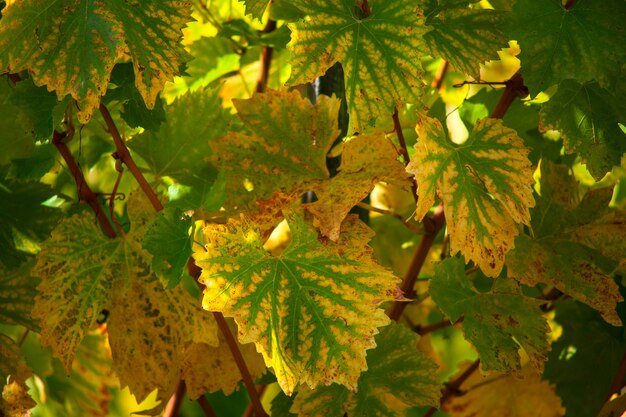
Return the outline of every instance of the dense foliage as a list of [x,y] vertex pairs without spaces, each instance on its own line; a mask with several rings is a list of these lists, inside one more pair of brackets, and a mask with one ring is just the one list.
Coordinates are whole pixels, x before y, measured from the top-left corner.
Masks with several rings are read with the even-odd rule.
[[12,0],[0,4],[0,416],[60,416],[195,415],[350,416],[617,416],[626,410],[626,336],[624,332],[626,251],[626,110],[624,0],[368,0]]

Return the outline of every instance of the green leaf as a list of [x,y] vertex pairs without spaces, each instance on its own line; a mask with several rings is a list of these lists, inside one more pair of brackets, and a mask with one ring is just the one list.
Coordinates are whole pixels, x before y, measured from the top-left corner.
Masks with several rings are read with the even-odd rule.
[[14,267],[26,259],[25,254],[16,247],[15,239],[19,236],[37,242],[46,238],[54,226],[59,215],[59,211],[41,204],[54,194],[49,186],[36,182],[25,182],[8,179],[2,180],[2,170],[0,170],[0,263],[7,267]]
[[424,12],[426,19],[426,25],[432,28],[424,37],[432,56],[437,57],[442,57],[451,63],[455,69],[464,73],[475,76],[479,74],[479,65],[490,59],[497,59],[496,51],[507,46],[508,38],[499,28],[506,15],[502,12],[474,7],[470,9],[470,1],[456,0],[424,0]]
[[418,90],[422,87],[420,59],[426,49],[421,38],[427,29],[414,4],[401,0],[373,0],[369,2],[372,14],[362,19],[356,15],[354,0],[300,0],[293,3],[310,17],[288,26],[292,29],[292,39],[290,45],[292,73],[287,85],[292,86],[309,82],[322,75],[337,62],[341,63],[345,74],[346,96],[350,121],[349,133],[362,130],[372,125],[379,119],[377,124],[382,127],[390,125],[394,107],[402,103],[418,103]]
[[185,180],[187,184],[177,184],[173,185],[168,188],[168,196],[170,200],[166,206],[170,208],[178,208],[182,210],[203,210],[209,212],[220,209],[224,205],[226,198],[226,178],[223,171],[219,171],[216,178],[213,166],[207,166],[207,167],[191,174]]
[[450,250],[453,255],[460,251],[466,260],[475,262],[487,276],[498,276],[503,266],[506,253],[512,248],[514,238],[519,232],[519,223],[528,224],[530,220],[529,208],[535,205],[531,186],[534,182],[531,164],[527,157],[529,152],[514,130],[507,128],[498,119],[482,119],[477,122],[466,142],[458,146],[448,139],[443,127],[438,120],[424,117],[418,126],[419,139],[415,146],[415,153],[406,170],[414,175],[419,186],[416,219],[421,220],[435,203],[435,194],[442,199],[450,240]]
[[122,102],[122,109],[120,113],[123,120],[132,128],[142,127],[147,130],[158,131],[160,126],[165,120],[165,112],[161,98],[157,97],[153,108],[149,109],[146,105],[139,91],[135,85],[135,76],[132,63],[122,63],[115,66],[112,71],[111,78],[111,84],[116,85],[113,89],[110,85],[106,95],[103,99],[103,102],[108,105],[111,101],[118,101]]
[[193,224],[192,219],[184,214],[179,208],[167,208],[159,214],[153,223],[148,227],[141,245],[152,255],[152,269],[162,281],[166,287],[171,288],[177,286],[185,272],[185,267],[189,258],[192,254],[192,238],[189,231]]
[[576,198],[578,185],[570,175],[567,167],[541,162],[541,196],[533,213],[531,226],[535,237],[520,235],[515,241],[515,249],[510,252],[506,261],[509,276],[531,286],[541,282],[552,286],[599,311],[605,320],[614,325],[621,325],[621,321],[615,310],[617,303],[623,300],[611,275],[626,252],[626,244],[623,237],[626,233],[626,215],[622,212],[609,213],[608,206],[611,199],[612,189],[604,189],[587,193],[581,201]]
[[576,0],[568,11],[561,0],[547,0],[538,2],[533,0],[517,0],[514,5],[508,21],[506,31],[510,38],[517,40],[521,48],[521,71],[525,82],[533,96],[566,79],[574,79],[580,82],[594,80],[598,81],[601,87],[609,87],[614,81],[614,76],[618,75],[621,67],[626,58],[622,40],[625,36],[622,16],[626,15],[626,4],[621,0],[594,1],[590,0]]
[[297,414],[289,412],[293,404],[293,398],[286,395],[283,391],[279,391],[273,399],[271,403],[271,417],[288,417],[297,416]]
[[562,301],[556,310],[556,322],[562,326],[562,334],[553,344],[545,367],[544,378],[556,385],[556,392],[561,398],[566,409],[568,417],[580,417],[595,416],[605,401],[610,390],[612,378],[619,366],[626,349],[626,342],[622,328],[616,328],[606,323],[591,309],[573,300]]
[[261,20],[266,9],[270,3],[271,0],[239,0],[245,3],[245,15],[251,14],[255,19]]
[[361,371],[366,368],[365,350],[375,346],[374,339],[378,327],[385,325],[390,321],[379,306],[381,302],[396,298],[398,280],[390,272],[374,263],[370,257],[371,250],[366,243],[371,237],[371,229],[353,217],[346,220],[341,242],[319,242],[317,233],[308,226],[301,217],[291,214],[287,219],[293,240],[282,253],[273,255],[264,250],[258,226],[247,222],[230,220],[227,225],[208,225],[204,230],[206,249],[194,252],[195,263],[203,269],[200,281],[206,286],[203,302],[204,309],[222,312],[225,316],[234,317],[239,327],[239,339],[241,343],[255,342],[257,348],[263,355],[267,366],[273,366],[278,382],[289,396],[298,384],[306,382],[310,387],[336,382],[354,389]]
[[35,322],[31,319],[31,312],[36,294],[37,280],[30,276],[31,264],[25,261],[18,269],[10,270],[0,269],[0,323],[14,325],[20,325],[39,333],[39,328]]
[[167,122],[163,124],[158,132],[147,131],[135,137],[128,142],[128,146],[145,160],[151,172],[158,177],[168,176],[185,185],[193,180],[195,172],[204,169],[208,164],[206,160],[211,154],[210,142],[225,134],[229,120],[227,111],[221,108],[221,101],[218,95],[218,89],[202,90],[192,93],[188,93],[177,99],[170,105],[166,107],[166,114]]
[[503,278],[497,279],[491,292],[481,293],[475,289],[466,275],[463,261],[458,258],[449,258],[435,266],[435,276],[430,282],[429,292],[437,305],[454,323],[464,316],[462,325],[465,336],[474,346],[479,353],[482,369],[508,372],[521,369],[520,356],[518,352],[521,346],[525,351],[533,367],[541,372],[549,350],[549,343],[547,335],[550,329],[539,307],[542,302],[524,296],[516,284]]
[[431,406],[438,407],[441,394],[441,386],[438,381],[436,371],[438,367],[429,357],[417,349],[418,335],[406,328],[395,323],[383,329],[376,339],[377,348],[368,353],[368,370],[362,374],[358,382],[358,391],[352,392],[342,386],[335,384],[328,387],[322,387],[312,390],[304,388],[299,391],[291,409],[300,416],[340,416],[344,415],[392,417],[405,415],[406,409],[412,406]]
[[619,166],[622,155],[626,152],[626,134],[619,128],[618,121],[626,121],[626,107],[623,103],[623,97],[615,97],[608,90],[601,88],[595,81],[582,84],[574,80],[564,80],[559,86],[557,92],[542,107],[540,118],[542,130],[559,130],[563,139],[566,152],[571,153],[579,153],[583,161],[596,180],[600,179],[615,166]]
[[93,2],[89,0],[57,0],[52,2],[41,0],[26,0],[12,3],[6,10],[0,26],[0,72],[18,72],[28,69],[36,85],[46,85],[49,90],[56,90],[57,97],[62,98],[69,94],[78,102],[80,122],[86,123],[98,107],[101,98],[106,92],[113,66],[118,62],[129,57],[133,61],[137,87],[149,108],[153,107],[164,84],[179,72],[186,55],[179,42],[182,36],[181,30],[190,19],[190,4],[186,1],[171,0],[161,1],[151,0],[142,2],[136,1],[112,0],[105,3]]

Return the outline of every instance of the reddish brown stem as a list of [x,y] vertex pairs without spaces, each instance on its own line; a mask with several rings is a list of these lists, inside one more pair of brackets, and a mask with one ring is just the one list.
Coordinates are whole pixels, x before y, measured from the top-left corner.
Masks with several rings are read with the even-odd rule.
[[[477,360],[458,377],[452,381],[448,382],[442,394],[440,401],[440,406],[442,406],[453,396],[458,394],[462,385],[479,367],[480,362],[481,361]],[[432,407],[425,412],[422,417],[430,417],[435,414],[438,408]]]
[[180,379],[177,385],[175,392],[170,399],[164,412],[163,417],[178,417],[180,408],[183,400],[185,396],[186,389],[186,385],[184,380]]
[[624,379],[626,375],[626,352],[625,352],[618,367],[618,369],[613,379],[612,383],[610,387],[608,396],[606,401],[609,401],[613,394],[618,393],[621,389],[623,385]]
[[[410,159],[408,150],[404,136],[402,130],[397,107],[396,107],[392,116],[394,125],[394,129],[397,135],[401,147],[400,151],[403,157],[405,166],[409,165]],[[414,177],[412,180],[411,186],[413,197],[417,202],[417,184]]]
[[[453,323],[450,320],[446,319],[439,322],[427,325],[418,325],[413,327],[413,330],[417,333],[422,336],[435,331],[452,326]],[[463,318],[461,318],[457,323],[461,322]]]
[[217,417],[217,416],[208,401],[204,395],[203,395],[196,400],[200,406],[203,412],[206,417]]
[[98,201],[97,196],[89,187],[80,168],[75,160],[68,147],[63,141],[66,137],[66,133],[60,133],[54,130],[52,142],[64,160],[74,179],[78,190],[78,199],[87,203],[94,212],[99,223],[106,236],[110,238],[116,238],[117,236],[114,229]]
[[[260,61],[259,75],[257,81],[255,92],[262,93],[266,90],[268,82],[269,75],[273,54],[273,48],[269,46],[265,46],[261,52]],[[276,21],[269,19],[265,27],[261,33],[270,33],[276,29]]]
[[529,91],[524,85],[523,79],[518,71],[510,80],[506,82],[506,87],[499,101],[493,111],[490,117],[499,119],[503,118],[512,103],[519,97],[524,97],[528,95]]
[[443,84],[445,77],[446,74],[449,68],[449,62],[445,60],[443,60],[431,84],[432,87],[437,90],[440,90]]
[[[244,412],[241,417],[252,417],[254,412],[254,406],[252,402],[250,402],[244,411]],[[263,384],[256,387],[257,393],[258,391],[259,396],[262,396],[267,387],[267,385],[263,385]]]
[[575,0],[568,0],[565,5],[564,7],[566,10],[570,10],[573,6],[575,2]]
[[109,132],[113,138],[116,148],[116,152],[114,156],[126,165],[139,184],[141,188],[146,195],[156,211],[161,211],[163,206],[158,197],[135,163],[110,114],[105,105],[101,103],[99,109],[105,121]]
[[361,7],[361,8],[363,12],[366,17],[370,16],[372,12],[371,11],[370,4],[369,6],[368,0],[362,0]]
[[[414,298],[414,286],[417,279],[437,235],[442,228],[445,222],[443,207],[441,204],[436,210],[432,218],[432,229],[425,232],[416,251],[406,274],[401,285],[401,289],[408,298]],[[407,304],[405,301],[395,301],[392,305],[388,315],[393,321],[398,321],[402,314]]]
[[224,317],[221,312],[213,312],[214,317],[230,349],[239,370],[242,376],[245,385],[250,396],[250,399],[254,409],[256,417],[266,417],[268,415],[263,408],[259,394],[256,389],[250,373],[245,363],[243,356],[240,351],[237,342],[232,334]]

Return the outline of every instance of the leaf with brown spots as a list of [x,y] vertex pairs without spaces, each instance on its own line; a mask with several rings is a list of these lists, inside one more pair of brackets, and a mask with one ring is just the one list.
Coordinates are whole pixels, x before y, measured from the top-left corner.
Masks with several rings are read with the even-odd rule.
[[611,187],[587,192],[582,199],[578,198],[578,185],[566,166],[552,164],[547,161],[541,161],[541,193],[533,213],[531,225],[534,237],[524,234],[517,237],[514,250],[509,253],[506,260],[508,275],[525,284],[533,286],[539,283],[544,283],[552,286],[599,311],[605,320],[614,325],[622,325],[616,310],[617,303],[624,301],[611,275],[626,255],[626,214],[622,211],[609,211],[609,205],[613,192]]
[[356,218],[350,217],[344,223],[340,243],[320,242],[317,233],[299,215],[289,214],[287,218],[292,237],[291,243],[279,254],[273,255],[264,249],[257,225],[245,220],[231,220],[225,225],[209,225],[204,229],[205,249],[194,252],[195,263],[203,269],[200,280],[205,286],[203,305],[208,310],[222,312],[225,316],[234,317],[239,327],[239,339],[241,343],[255,342],[257,348],[263,355],[267,366],[273,367],[279,383],[284,391],[290,395],[298,384],[306,382],[311,388],[336,382],[354,389],[360,374],[366,367],[365,351],[375,346],[374,338],[378,327],[388,324],[389,320],[380,307],[381,302],[396,299],[398,279],[387,270],[373,262],[367,242],[372,234],[371,230]]
[[463,395],[453,396],[443,409],[449,413],[450,417],[525,417],[529,416],[538,417],[564,417],[565,411],[561,404],[561,399],[557,396],[553,385],[541,379],[540,375],[532,367],[524,366],[521,371],[521,375],[511,375],[492,373],[488,375],[482,375],[476,371],[462,384]]
[[435,275],[430,284],[430,293],[437,306],[454,322],[464,317],[462,325],[466,339],[472,343],[478,352],[483,370],[492,370],[506,372],[521,369],[519,349],[523,347],[533,367],[541,372],[549,350],[548,333],[550,329],[539,307],[542,302],[524,296],[515,282],[501,278],[496,280],[492,291],[483,294],[476,290],[465,272],[463,260],[456,258],[449,258],[435,266]]
[[293,2],[307,17],[294,24],[290,24],[292,35],[290,45],[292,72],[288,84],[292,86],[309,82],[322,75],[337,62],[341,62],[345,75],[345,89],[350,122],[349,132],[361,132],[378,121],[377,126],[389,126],[394,107],[404,102],[417,103],[420,89],[423,85],[420,79],[421,71],[420,58],[428,53],[421,37],[428,30],[415,3],[399,0],[369,0],[371,16],[363,16],[358,11],[353,0],[299,0]]
[[133,62],[137,87],[149,108],[153,107],[157,97],[166,82],[181,72],[181,67],[188,56],[180,43],[182,36],[181,30],[191,19],[190,1],[184,0],[130,0],[93,1],[89,0],[22,0],[11,3],[3,12],[3,18],[0,27],[0,73],[28,70],[37,85],[45,85],[51,91],[55,89],[59,100],[69,94],[78,102],[80,122],[86,123],[98,107],[102,96],[106,93],[112,69],[116,63],[130,58]]
[[519,224],[530,224],[529,208],[535,205],[531,186],[534,182],[532,165],[528,159],[529,151],[515,131],[506,127],[498,119],[483,119],[478,121],[466,142],[458,146],[448,139],[446,131],[438,120],[424,116],[417,128],[419,139],[415,146],[416,153],[407,168],[410,173],[414,174],[419,187],[418,191],[419,197],[415,217],[420,221],[434,205],[436,195],[442,199],[450,240],[450,250],[453,255],[460,251],[467,262],[472,261],[488,276],[497,277],[502,269],[506,253],[513,247],[514,238],[519,232]]

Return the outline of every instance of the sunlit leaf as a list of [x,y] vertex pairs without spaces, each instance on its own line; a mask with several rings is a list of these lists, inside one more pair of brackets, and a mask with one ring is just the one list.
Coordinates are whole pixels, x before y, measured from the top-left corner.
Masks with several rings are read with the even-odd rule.
[[40,0],[26,0],[12,3],[4,12],[0,32],[0,72],[17,72],[28,69],[37,85],[46,85],[49,90],[56,90],[57,96],[62,98],[69,94],[77,101],[80,109],[78,116],[81,122],[86,123],[98,107],[101,98],[106,92],[113,66],[125,58],[130,57],[134,65],[137,87],[149,108],[154,106],[156,99],[164,84],[178,74],[186,56],[179,42],[182,36],[181,28],[190,20],[190,3],[184,0],[150,1],[132,1],[114,0],[104,3],[87,1],[59,0],[52,2]]
[[515,249],[508,254],[506,262],[509,275],[530,286],[541,282],[554,286],[563,292],[587,304],[600,312],[606,321],[619,326],[621,321],[615,310],[616,304],[623,300],[611,275],[626,252],[626,214],[619,212],[609,213],[608,206],[613,190],[607,189],[587,193],[581,201],[577,197],[577,183],[569,176],[568,167],[542,162],[541,196],[534,211],[531,224],[534,236],[520,235],[515,242]]
[[595,81],[582,84],[574,80],[564,80],[559,86],[555,95],[551,97],[549,101],[543,105],[540,115],[541,126],[543,130],[555,129],[560,131],[564,142],[565,148],[568,153],[579,153],[591,174],[599,180],[615,166],[619,166],[622,155],[626,152],[626,133],[619,128],[618,121],[626,122],[626,107],[623,103],[623,97],[615,97],[608,90],[601,88]]
[[508,39],[499,28],[503,20],[504,13],[495,10],[483,9],[476,7],[470,8],[470,1],[465,0],[425,0],[423,5],[426,18],[426,25],[433,28],[423,36],[433,56],[442,57],[451,63],[455,69],[466,74],[475,75],[479,74],[479,65],[490,59],[497,59],[496,52],[507,45]]
[[212,311],[221,311],[225,316],[234,317],[239,327],[239,339],[241,343],[255,342],[267,365],[273,367],[279,383],[287,394],[291,394],[298,383],[307,383],[311,388],[336,382],[355,389],[360,372],[365,369],[365,350],[375,346],[374,339],[377,329],[390,321],[378,305],[397,296],[397,279],[390,272],[372,262],[364,234],[371,236],[371,231],[359,221],[352,218],[344,224],[345,229],[339,244],[319,242],[317,233],[297,215],[288,215],[288,222],[293,240],[282,253],[275,256],[264,250],[257,226],[242,220],[232,220],[226,225],[208,225],[204,230],[206,249],[193,253],[197,264],[203,269],[200,281],[206,286],[203,303],[205,308]]
[[354,0],[298,0],[293,3],[308,16],[295,24],[289,24],[292,31],[292,40],[290,44],[292,71],[288,84],[295,85],[309,82],[322,75],[336,62],[340,62],[344,69],[346,97],[350,116],[350,132],[361,131],[378,121],[379,126],[390,125],[394,106],[404,102],[416,103],[422,84],[420,80],[420,57],[425,54],[426,47],[423,43],[422,36],[427,30],[415,4],[401,0],[370,0],[371,15],[367,17],[357,15]]
[[539,308],[541,302],[524,296],[515,282],[503,279],[497,279],[491,292],[481,293],[475,289],[465,272],[463,261],[458,258],[449,258],[435,266],[435,275],[430,284],[429,291],[438,307],[454,322],[464,317],[462,324],[465,337],[474,345],[481,359],[481,365],[484,370],[492,370],[508,372],[522,368],[519,352],[520,347],[524,349],[533,367],[541,372],[549,350],[548,333],[549,327]]
[[460,251],[467,261],[474,261],[487,276],[497,276],[503,267],[505,255],[513,246],[514,237],[519,233],[519,223],[528,224],[530,220],[529,208],[534,206],[531,186],[534,182],[530,162],[527,157],[529,151],[514,131],[506,127],[498,119],[483,119],[478,121],[466,142],[458,146],[450,141],[439,120],[424,117],[418,126],[419,139],[415,147],[416,152],[406,170],[414,174],[419,187],[418,191],[419,197],[415,216],[419,221],[426,215],[434,203],[436,194],[442,199],[450,240],[450,248],[452,255]]
[[445,407],[451,417],[497,417],[506,415],[512,417],[525,417],[531,415],[535,417],[564,417],[565,411],[561,405],[561,401],[554,391],[554,386],[541,379],[534,369],[530,367],[524,367],[519,375],[512,375],[492,373],[488,375],[483,375],[479,372],[473,373],[464,383],[462,387],[464,394],[459,396],[453,396],[450,401]]
[[510,38],[517,40],[521,48],[521,73],[533,96],[566,79],[574,79],[580,82],[595,80],[603,87],[609,87],[626,58],[622,40],[625,35],[622,16],[626,15],[626,4],[621,0],[594,1],[590,0],[576,0],[568,11],[561,0],[547,0],[538,2],[533,0],[517,0],[512,8],[506,29]]
[[291,410],[301,417],[341,416],[345,414],[357,416],[369,416],[392,417],[405,415],[406,409],[412,406],[438,406],[441,393],[441,386],[436,375],[437,365],[417,348],[418,335],[406,328],[395,323],[382,330],[376,338],[377,347],[367,354],[368,369],[360,376],[357,392],[351,392],[345,387],[335,384],[328,387],[320,387],[314,390],[303,388],[299,391]]
[[28,394],[28,388],[25,383],[15,380],[4,386],[2,393],[2,397],[0,400],[0,414],[4,417],[30,417],[31,413],[31,409],[35,407],[36,403]]

